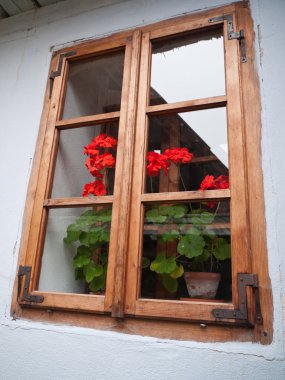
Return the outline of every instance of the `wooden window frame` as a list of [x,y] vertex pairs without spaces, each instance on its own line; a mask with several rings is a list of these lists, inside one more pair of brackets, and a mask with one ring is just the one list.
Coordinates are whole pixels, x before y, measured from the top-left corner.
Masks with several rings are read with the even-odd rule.
[[[71,324],[174,339],[192,339],[200,341],[226,341],[230,340],[253,341],[269,344],[272,339],[272,300],[270,280],[268,274],[260,142],[261,142],[259,84],[254,65],[254,38],[252,21],[247,5],[243,2],[162,22],[121,33],[96,41],[77,45],[61,50],[53,56],[50,70],[56,71],[60,55],[73,51],[73,55],[63,59],[62,74],[55,78],[51,98],[48,84],[26,205],[19,259],[19,265],[32,266],[30,286],[30,294],[44,296],[44,303],[18,302],[16,280],[12,305],[13,317],[66,322]],[[231,208],[233,299],[231,304],[193,301],[192,302],[139,299],[140,261],[139,253],[141,241],[142,205],[159,201],[201,200],[201,198],[209,200],[231,199]],[[227,105],[231,189],[200,192],[194,191],[152,194],[143,194],[145,146],[142,150],[140,141],[146,141],[147,131],[147,116],[220,107]],[[36,291],[46,224],[46,210],[52,208],[90,206],[97,204],[105,205],[112,204],[113,208],[107,283],[105,296],[42,292]],[[241,64],[239,41],[227,39],[227,20],[219,21],[224,30],[226,95],[153,106],[147,105],[150,71],[150,41],[188,31],[209,28],[209,18],[232,14],[236,30],[244,29],[247,61]],[[80,127],[118,120],[120,124],[115,186],[113,196],[105,196],[94,199],[86,198],[49,199],[60,130]],[[125,48],[125,59],[121,109],[117,112],[60,120],[69,62],[122,48]],[[213,308],[226,308],[232,310],[238,307],[237,273],[258,273],[260,299],[263,323],[256,324],[253,292],[248,288],[247,295],[250,327],[235,320],[217,320],[212,313]],[[116,227],[120,222],[120,230]]]

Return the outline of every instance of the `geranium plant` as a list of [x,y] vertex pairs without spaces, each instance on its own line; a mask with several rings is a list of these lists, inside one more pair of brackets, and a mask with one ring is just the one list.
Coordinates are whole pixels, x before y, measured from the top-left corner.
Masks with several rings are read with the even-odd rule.
[[[151,206],[146,213],[145,218],[146,223],[154,225],[154,233],[152,238],[159,243],[167,243],[171,242],[171,247],[173,254],[169,255],[162,249],[157,254],[154,260],[150,262],[145,258],[141,259],[143,268],[149,268],[161,276],[163,286],[170,292],[176,292],[178,285],[177,279],[183,275],[185,270],[202,271],[219,271],[220,261],[230,259],[230,244],[229,239],[222,237],[217,233],[214,225],[221,217],[218,213],[220,206],[220,202],[207,202],[205,203],[196,203],[194,209],[194,204],[158,205]],[[162,154],[154,152],[149,152],[147,156],[147,174],[152,177],[157,176],[162,169],[167,176],[171,164],[179,165],[188,163],[192,160],[193,156],[186,148],[174,148],[165,150]],[[201,184],[199,190],[224,189],[229,187],[228,177],[223,175],[216,178],[212,175],[206,175]],[[180,176],[182,184],[186,190],[182,177]]]
[[[76,254],[73,259],[73,265],[75,272],[75,278],[79,280],[84,280],[88,285],[88,290],[94,293],[105,289],[106,278],[108,259],[108,253],[110,234],[110,229],[112,209],[111,206],[101,206],[85,212],[73,223],[67,227],[67,236],[63,239],[66,244],[76,244]],[[115,158],[111,151],[116,149],[117,143],[116,139],[106,134],[100,134],[91,141],[84,149],[83,154],[88,155],[85,164],[90,173],[96,179],[93,181],[84,185],[82,196],[101,196],[107,194],[107,187],[104,183],[104,178],[108,169],[115,167]]]

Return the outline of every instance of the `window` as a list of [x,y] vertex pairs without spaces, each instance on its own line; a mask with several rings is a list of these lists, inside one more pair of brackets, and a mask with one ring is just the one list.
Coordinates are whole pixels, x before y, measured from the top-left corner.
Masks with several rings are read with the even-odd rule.
[[[252,27],[247,8],[239,4],[160,23],[60,51],[53,57],[39,142],[39,151],[31,181],[26,214],[27,223],[23,234],[20,261],[18,304],[14,301],[13,308],[15,315],[44,318],[45,310],[54,311],[48,318],[69,320],[74,323],[108,327],[120,324],[122,330],[166,337],[206,340],[256,340],[268,343],[271,338],[271,296],[267,267],[259,144],[260,123],[257,84],[253,66]],[[234,30],[244,30],[245,39],[229,38],[233,19]],[[208,279],[202,285],[196,277]],[[22,276],[28,288],[23,286]]]

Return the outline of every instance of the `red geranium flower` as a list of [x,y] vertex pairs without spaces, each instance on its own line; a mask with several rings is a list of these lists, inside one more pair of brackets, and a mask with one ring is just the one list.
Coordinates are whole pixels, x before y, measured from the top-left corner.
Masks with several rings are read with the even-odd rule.
[[91,143],[84,147],[83,155],[84,154],[85,154],[93,156],[98,154],[99,152],[97,148],[99,147],[108,148],[112,148],[116,146],[117,145],[117,141],[116,139],[111,137],[112,136],[107,136],[107,134],[101,134],[97,136],[91,141]]
[[147,174],[150,176],[156,176],[158,175],[160,170],[164,170],[165,174],[168,174],[168,169],[170,165],[168,161],[168,157],[165,155],[154,152],[148,152],[147,156],[147,160],[149,163],[147,166]]
[[100,180],[95,180],[95,181],[84,185],[83,196],[93,195],[98,196],[106,195],[107,192],[105,187],[102,181]]
[[187,148],[185,147],[181,147],[183,148],[173,148],[165,150],[164,154],[168,157],[169,160],[177,164],[180,163],[188,163],[192,160],[193,156],[193,154],[189,152]]
[[212,175],[209,175],[205,176],[205,177],[201,183],[200,187],[200,191],[201,190],[213,189],[214,181],[214,176]]
[[86,160],[85,164],[88,169],[93,176],[101,178],[103,176],[100,172],[101,169],[106,167],[111,168],[115,166],[115,159],[111,153],[106,152],[101,155],[97,155],[93,157],[88,157]]
[[[213,175],[207,175],[203,180],[201,183],[199,191],[200,190],[208,190],[221,189],[225,189],[229,188],[229,177],[224,175],[221,175],[215,179]],[[217,203],[213,201],[211,201],[207,203],[208,208],[213,208],[215,207]]]

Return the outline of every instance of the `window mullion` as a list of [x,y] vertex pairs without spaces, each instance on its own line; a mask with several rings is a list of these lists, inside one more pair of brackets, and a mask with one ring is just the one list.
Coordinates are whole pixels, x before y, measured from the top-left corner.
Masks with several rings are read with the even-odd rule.
[[123,317],[124,313],[125,281],[126,274],[127,238],[129,225],[130,199],[133,149],[135,129],[136,101],[138,75],[139,57],[141,38],[141,31],[134,32],[132,40],[128,42],[126,46],[124,76],[120,116],[119,137],[119,141],[117,155],[117,170],[114,191],[114,196],[112,220],[112,227],[110,239],[110,244],[105,303],[105,311],[112,311],[112,316],[119,317]]

